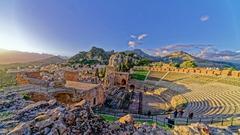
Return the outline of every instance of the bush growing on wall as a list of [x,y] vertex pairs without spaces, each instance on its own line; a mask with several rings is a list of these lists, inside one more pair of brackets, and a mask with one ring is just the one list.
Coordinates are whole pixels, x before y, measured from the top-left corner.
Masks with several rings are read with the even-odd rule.
[[184,61],[181,65],[180,63],[180,67],[183,68],[193,68],[197,67],[196,63],[193,61]]

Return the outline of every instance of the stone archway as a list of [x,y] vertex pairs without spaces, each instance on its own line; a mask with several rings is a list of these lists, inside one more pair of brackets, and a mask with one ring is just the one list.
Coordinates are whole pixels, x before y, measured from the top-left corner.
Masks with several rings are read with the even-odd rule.
[[126,81],[127,80],[123,79],[122,78],[121,85],[126,85]]

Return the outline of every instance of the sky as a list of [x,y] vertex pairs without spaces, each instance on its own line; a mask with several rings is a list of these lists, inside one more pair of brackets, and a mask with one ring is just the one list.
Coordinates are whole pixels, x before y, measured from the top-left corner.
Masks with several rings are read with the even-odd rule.
[[0,0],[0,48],[14,50],[45,53],[68,56],[73,55],[80,51],[88,50],[93,46],[104,48],[106,50],[114,50],[119,51],[131,49],[142,49],[151,54],[156,55],[163,55],[173,51],[179,50],[188,51],[200,57],[213,57],[224,59],[240,58],[240,0],[150,0],[122,0],[120,1],[108,0],[41,0],[37,1],[29,0]]

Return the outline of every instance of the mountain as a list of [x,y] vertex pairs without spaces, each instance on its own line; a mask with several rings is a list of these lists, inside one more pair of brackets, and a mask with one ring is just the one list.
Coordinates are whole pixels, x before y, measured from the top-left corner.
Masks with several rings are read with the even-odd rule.
[[176,51],[178,52],[174,52],[167,55],[162,58],[163,62],[167,62],[167,63],[171,62],[176,63],[182,63],[184,61],[194,61],[197,65],[199,67],[207,67],[222,68],[231,67],[235,67],[239,69],[240,69],[240,64],[233,63],[229,62],[220,61],[216,61],[203,59],[193,56],[192,55],[182,51]]
[[170,62],[178,63],[182,63],[184,61],[195,61],[197,58],[185,52],[181,51],[176,51],[178,52],[174,52],[167,55],[163,57],[163,61]]
[[112,54],[109,60],[109,64],[108,65],[113,67],[119,71],[125,72],[129,70],[134,66],[139,65],[141,61],[143,58],[140,56],[136,54],[132,53],[121,52],[117,52],[117,53]]
[[22,67],[22,68],[30,66],[42,66],[50,64],[57,64],[66,62],[66,60],[61,58],[58,56],[53,56],[45,59],[43,59],[36,61],[24,63],[18,63],[4,64],[0,64],[0,70],[6,69],[10,69],[8,68],[14,69],[18,67]]
[[[169,63],[171,62],[180,64],[185,61],[194,61],[197,65],[199,67],[211,67],[218,68],[235,67],[239,69],[240,69],[240,64],[231,63],[231,62],[218,61],[208,60],[200,58],[193,56],[192,55],[182,51],[179,51],[171,53],[163,57],[157,56],[153,56],[146,53],[140,49],[129,50],[121,52],[114,53],[114,51],[113,51],[108,52],[101,48],[93,47],[88,51],[82,51],[72,57],[68,60],[68,63],[73,64],[78,64],[83,65],[87,64],[91,65],[96,64],[106,64],[106,65],[112,62],[115,63],[116,67],[124,68],[126,67],[123,66],[127,66],[126,69],[127,69],[133,65],[142,65],[139,63],[143,63],[143,58],[155,62],[162,62]],[[127,64],[123,65],[119,64],[119,61],[123,62],[128,61]],[[134,64],[130,65],[132,60],[134,61]],[[111,56],[111,61],[110,59]]]
[[58,64],[66,62],[66,59],[64,59],[58,56],[54,56],[44,59],[32,62],[27,63],[29,64],[36,65],[43,65],[54,64]]
[[19,63],[25,63],[37,61],[45,59],[52,57],[53,57],[53,55],[47,54],[34,53],[26,52],[17,51],[9,50],[0,49],[0,64],[4,64]]
[[161,57],[155,56],[150,55],[146,53],[140,49],[136,49],[132,50],[128,50],[124,52],[127,53],[131,53],[138,54],[136,55],[143,57],[141,58],[145,58],[151,61],[156,62],[161,60]]
[[71,64],[91,64],[89,65],[96,64],[108,64],[108,61],[110,57],[113,53],[113,51],[109,52],[108,52],[101,48],[93,47],[87,52],[86,51],[82,51],[70,58],[69,58],[68,62]]

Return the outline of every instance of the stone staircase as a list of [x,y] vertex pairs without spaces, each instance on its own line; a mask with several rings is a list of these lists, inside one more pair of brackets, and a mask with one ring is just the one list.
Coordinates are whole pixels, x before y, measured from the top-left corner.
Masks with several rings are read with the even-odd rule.
[[[222,117],[224,118],[231,117],[237,114],[240,114],[240,91],[230,90],[231,89],[228,90],[220,91],[217,89],[214,90],[214,87],[212,90],[206,91],[205,90],[194,92],[189,93],[185,94],[186,99],[187,97],[188,103],[188,104],[185,110],[187,111],[185,112],[193,112],[195,117],[203,118],[208,117]],[[186,117],[188,113],[185,113],[185,115]]]

